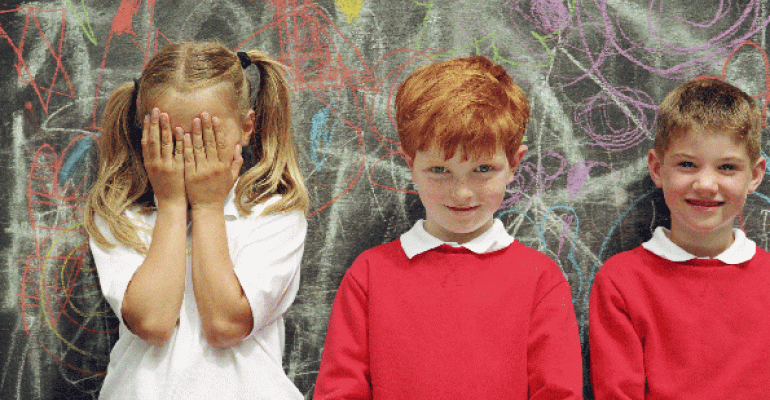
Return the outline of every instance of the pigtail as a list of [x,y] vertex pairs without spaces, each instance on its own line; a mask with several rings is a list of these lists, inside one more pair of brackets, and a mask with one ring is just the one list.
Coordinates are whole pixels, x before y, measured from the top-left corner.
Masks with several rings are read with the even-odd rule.
[[99,144],[97,177],[87,196],[84,215],[86,229],[91,238],[100,245],[112,248],[116,243],[111,243],[95,225],[95,216],[99,215],[108,225],[115,239],[141,253],[146,253],[147,247],[140,239],[136,231],[136,227],[123,212],[130,206],[136,203],[145,211],[152,208],[152,193],[143,163],[140,144],[141,136],[141,127],[137,127],[136,118],[136,99],[137,83],[131,82],[118,87],[110,97],[101,120],[102,126]]
[[[282,70],[284,66],[265,53],[258,51],[250,51],[245,54],[251,62],[259,68],[260,76],[260,85],[253,108],[255,115],[255,130],[250,139],[250,146],[255,159],[255,165],[243,173],[236,187],[237,206],[243,214],[252,206],[265,201],[275,194],[282,194],[281,200],[265,209],[264,214],[294,210],[307,211],[309,200],[300,171],[295,143],[290,128],[291,111],[287,82]],[[244,53],[240,53],[239,57],[241,65],[248,66],[244,59]]]

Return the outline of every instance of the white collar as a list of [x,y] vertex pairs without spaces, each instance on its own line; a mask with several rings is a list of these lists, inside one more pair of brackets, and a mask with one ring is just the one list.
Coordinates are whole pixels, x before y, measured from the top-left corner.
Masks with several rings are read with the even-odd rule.
[[[669,230],[659,225],[654,232],[652,238],[648,241],[642,244],[645,249],[665,259],[675,262],[682,262],[697,258],[680,247],[670,240],[666,234]],[[726,250],[714,258],[727,264],[733,265],[740,264],[749,260],[753,257],[756,252],[756,244],[750,239],[748,239],[743,231],[733,227],[734,237],[734,241]]]
[[488,253],[502,249],[514,242],[514,238],[507,233],[503,224],[499,219],[495,219],[493,225],[486,231],[472,240],[461,245],[455,242],[445,242],[429,234],[424,228],[424,220],[417,221],[414,226],[400,237],[402,247],[409,259],[415,256],[445,244],[456,247],[464,247],[473,252],[479,254]]

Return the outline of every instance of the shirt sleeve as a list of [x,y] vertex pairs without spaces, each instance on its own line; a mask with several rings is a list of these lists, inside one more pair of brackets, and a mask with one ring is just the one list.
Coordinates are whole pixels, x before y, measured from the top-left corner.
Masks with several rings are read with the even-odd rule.
[[372,398],[372,388],[370,382],[368,342],[368,310],[367,281],[366,276],[355,276],[353,272],[357,270],[357,264],[364,263],[358,259],[344,277],[335,298],[332,310],[313,398],[320,400],[342,399],[351,400],[355,399],[367,400]]
[[628,313],[626,301],[610,278],[600,273],[595,278],[590,298],[589,311],[589,335],[592,383],[596,399],[644,399],[646,382],[645,377],[642,344]]
[[300,269],[307,229],[307,222],[302,211],[294,211],[283,213],[276,213],[263,216],[256,216],[243,221],[249,230],[238,232],[228,232],[228,234],[238,234],[238,248],[231,250],[234,271],[247,298],[252,312],[254,324],[252,331],[247,337],[252,335],[286,313],[293,302],[299,289]]
[[557,266],[553,265],[552,271],[546,273],[548,285],[542,285],[544,294],[535,305],[533,310],[527,348],[527,362],[529,399],[582,399],[582,359],[579,334],[569,286]]
[[121,311],[122,302],[128,286],[135,272],[144,260],[145,256],[117,240],[113,235],[109,226],[104,219],[97,215],[95,219],[96,227],[109,242],[115,244],[113,248],[104,247],[98,244],[90,237],[89,244],[96,268],[102,292],[113,311],[122,323],[123,319]]

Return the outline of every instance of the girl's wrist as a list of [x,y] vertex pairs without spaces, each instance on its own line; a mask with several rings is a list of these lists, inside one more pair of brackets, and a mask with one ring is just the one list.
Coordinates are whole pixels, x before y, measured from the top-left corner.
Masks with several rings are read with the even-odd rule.
[[157,201],[157,208],[159,213],[163,211],[181,214],[186,214],[188,207],[187,201],[185,198],[175,199],[174,200],[170,199],[163,200],[159,198]]
[[223,215],[224,206],[224,202],[213,202],[211,203],[198,203],[190,205],[190,209],[193,216],[199,215],[203,216],[214,215]]

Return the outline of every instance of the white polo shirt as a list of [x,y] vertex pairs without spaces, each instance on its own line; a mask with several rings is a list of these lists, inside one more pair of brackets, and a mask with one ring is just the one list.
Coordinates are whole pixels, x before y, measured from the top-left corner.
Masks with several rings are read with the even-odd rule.
[[[254,207],[250,216],[240,216],[234,202],[232,189],[224,206],[228,244],[235,272],[248,299],[254,319],[253,331],[239,344],[223,350],[209,345],[203,335],[191,280],[191,258],[188,253],[184,296],[178,324],[170,340],[161,346],[153,346],[130,332],[123,322],[120,311],[126,288],[144,256],[117,241],[103,219],[96,218],[97,227],[106,238],[117,246],[111,249],[101,247],[92,240],[90,244],[104,296],[120,320],[119,338],[111,353],[106,377],[100,395],[102,399],[260,399],[268,400],[303,399],[302,395],[282,370],[282,353],[284,346],[284,316],[298,292],[300,269],[307,227],[305,216],[300,211],[259,216],[266,207],[278,200],[278,196]],[[145,226],[151,233],[157,214],[142,215],[128,210],[127,215],[139,226]],[[149,246],[151,235],[140,230],[140,238]],[[188,247],[190,239],[190,226],[188,226]]]

